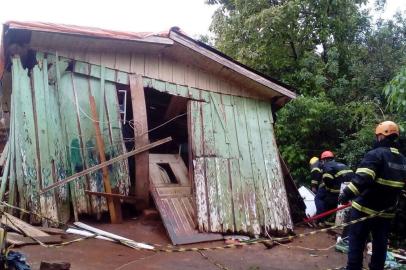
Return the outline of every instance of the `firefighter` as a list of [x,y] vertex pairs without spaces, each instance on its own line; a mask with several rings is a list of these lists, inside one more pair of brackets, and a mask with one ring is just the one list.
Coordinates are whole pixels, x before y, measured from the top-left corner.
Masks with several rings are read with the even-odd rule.
[[312,191],[316,194],[315,199],[316,210],[316,214],[319,214],[325,211],[324,203],[324,199],[326,194],[326,191],[322,182],[322,165],[318,157],[312,157],[309,162],[311,173],[311,185]]
[[334,158],[334,154],[330,151],[326,150],[321,155],[321,159],[323,163],[323,170],[322,179],[324,186],[326,190],[326,195],[324,201],[325,211],[327,211],[336,208],[338,203],[338,198],[340,191],[341,184],[346,181],[349,181],[353,172],[349,167],[342,163],[336,162]]
[[351,182],[344,190],[339,199],[340,203],[345,203],[352,199],[351,219],[355,220],[381,211],[385,211],[382,215],[351,225],[349,236],[349,248],[347,270],[362,270],[363,253],[369,233],[372,233],[372,243],[373,247],[371,261],[369,266],[371,270],[383,270],[386,257],[388,237],[389,233],[391,220],[394,216],[394,211],[400,194],[405,185],[406,173],[406,158],[399,152],[398,147],[399,128],[397,124],[391,121],[384,121],[377,126],[375,131],[376,137],[376,141],[373,149],[366,153],[357,170]]

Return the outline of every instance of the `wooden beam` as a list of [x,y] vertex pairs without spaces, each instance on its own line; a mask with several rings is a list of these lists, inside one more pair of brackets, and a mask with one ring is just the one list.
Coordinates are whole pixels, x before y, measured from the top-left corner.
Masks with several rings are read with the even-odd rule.
[[37,237],[48,236],[50,235],[33,226],[27,223],[22,220],[7,213],[3,212],[1,220],[1,223],[11,228],[16,231],[20,232],[30,237]]
[[89,195],[102,196],[102,197],[113,198],[117,198],[129,201],[135,201],[139,200],[137,198],[133,196],[129,196],[118,194],[110,193],[100,192],[96,192],[88,190],[85,190],[85,193]]
[[190,49],[226,67],[240,74],[277,92],[291,98],[296,98],[297,95],[293,92],[284,87],[269,80],[241,66],[223,57],[218,54],[199,45],[195,42],[184,36],[173,31],[171,31],[169,37],[173,40]]
[[[135,147],[140,147],[149,144],[148,126],[147,119],[146,103],[143,84],[143,79],[141,75],[130,75],[130,86],[133,114],[134,126],[137,128],[134,130],[135,142]],[[140,210],[145,209],[149,204],[149,153],[146,151],[135,157],[135,166],[136,170],[135,181],[135,196],[140,199],[140,203],[136,206]]]
[[41,190],[40,194],[38,195],[41,195],[60,186],[67,184],[77,179],[82,176],[86,175],[110,165],[114,163],[122,160],[134,155],[136,155],[143,152],[165,143],[166,143],[172,140],[171,136],[166,138],[147,145],[140,147],[139,147],[134,150],[124,154],[111,159],[108,161],[99,164],[94,166],[72,175],[49,186]]
[[[96,135],[96,143],[99,154],[99,158],[101,163],[106,162],[104,141],[103,141],[100,129],[95,99],[92,95],[89,95],[89,99],[90,105],[93,121],[92,121],[95,129]],[[111,197],[106,197],[107,200],[111,223],[115,224],[122,223],[122,219],[121,212],[119,208]],[[107,167],[103,167],[102,170],[104,189],[107,193],[112,193],[112,189],[111,187],[108,169]],[[102,103],[101,101],[101,106],[104,106],[104,99]]]

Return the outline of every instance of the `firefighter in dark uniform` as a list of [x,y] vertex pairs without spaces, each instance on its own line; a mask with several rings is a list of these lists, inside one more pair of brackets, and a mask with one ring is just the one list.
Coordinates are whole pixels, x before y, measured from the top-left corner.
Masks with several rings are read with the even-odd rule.
[[316,194],[315,199],[316,210],[317,210],[316,214],[319,214],[325,211],[324,203],[324,199],[326,194],[326,191],[322,182],[322,165],[318,157],[312,157],[309,162],[311,174],[311,187],[312,191]]
[[391,220],[394,216],[394,211],[399,197],[405,185],[406,173],[406,158],[399,152],[397,140],[399,136],[399,128],[396,123],[389,121],[381,122],[375,129],[376,138],[376,142],[373,149],[366,153],[357,170],[350,184],[345,189],[339,200],[342,204],[352,200],[351,219],[355,220],[381,211],[385,211],[382,215],[351,225],[349,236],[349,248],[347,270],[362,270],[363,253],[369,233],[371,232],[373,249],[369,269],[376,270],[383,270],[386,257],[388,237],[389,233]]
[[321,159],[323,163],[323,173],[322,178],[326,191],[326,195],[324,201],[326,211],[336,208],[338,203],[338,197],[340,192],[340,188],[342,183],[351,179],[353,172],[348,166],[342,163],[335,161],[334,154],[330,151],[324,151],[321,155]]

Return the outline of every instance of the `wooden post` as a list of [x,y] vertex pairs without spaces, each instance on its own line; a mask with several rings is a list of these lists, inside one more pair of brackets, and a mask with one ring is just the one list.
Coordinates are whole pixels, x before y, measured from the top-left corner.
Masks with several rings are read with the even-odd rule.
[[[96,142],[100,160],[101,163],[106,162],[104,142],[102,138],[99,123],[96,107],[95,98],[91,95],[89,95],[90,106],[93,120],[94,127],[96,132]],[[107,197],[108,208],[110,213],[111,223],[121,223],[122,221],[121,211],[119,203],[115,198]],[[106,193],[112,193],[109,176],[108,169],[107,167],[103,167],[102,170],[103,177],[104,187]],[[100,105],[103,106],[103,103]]]
[[[130,86],[132,105],[134,126],[136,127],[134,131],[135,141],[135,148],[149,144],[148,128],[147,119],[146,102],[144,93],[143,80],[141,75],[130,75]],[[135,196],[140,200],[137,206],[138,211],[144,209],[149,206],[149,152],[144,152],[135,156],[135,166],[136,170],[135,181]]]

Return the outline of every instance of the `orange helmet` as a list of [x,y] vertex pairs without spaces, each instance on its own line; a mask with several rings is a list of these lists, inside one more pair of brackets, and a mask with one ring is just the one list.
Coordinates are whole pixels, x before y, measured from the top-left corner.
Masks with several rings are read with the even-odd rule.
[[330,158],[334,158],[334,156],[333,152],[327,150],[327,151],[322,152],[321,157],[321,159]]
[[394,122],[390,121],[383,121],[385,122],[381,122],[376,128],[375,133],[377,135],[383,134],[381,135],[388,136],[392,134],[395,134],[399,136],[399,129],[398,125]]

